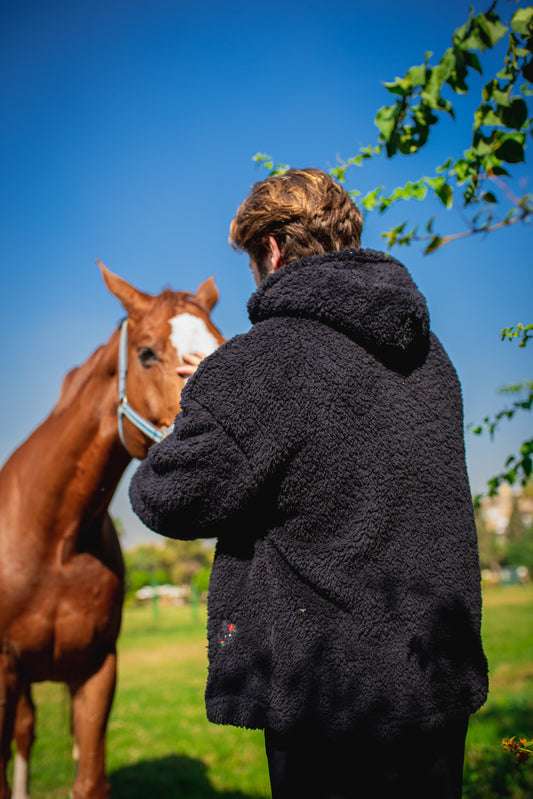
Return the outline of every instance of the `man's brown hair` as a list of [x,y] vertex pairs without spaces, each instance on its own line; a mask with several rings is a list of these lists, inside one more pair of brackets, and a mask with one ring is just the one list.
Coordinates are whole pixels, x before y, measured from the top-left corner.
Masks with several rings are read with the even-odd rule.
[[254,185],[250,194],[240,206],[231,224],[229,242],[235,249],[246,251],[258,262],[262,261],[266,252],[265,236],[272,234],[279,246],[283,263],[307,256],[353,247],[359,248],[362,228],[362,215],[343,188],[327,174],[317,169],[310,168],[305,170],[291,169],[284,174],[270,177]]

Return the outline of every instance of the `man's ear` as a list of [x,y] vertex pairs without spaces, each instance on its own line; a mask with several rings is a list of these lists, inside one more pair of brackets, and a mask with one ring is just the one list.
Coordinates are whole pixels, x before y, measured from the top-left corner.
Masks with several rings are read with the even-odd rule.
[[270,258],[272,271],[276,271],[278,269],[283,266],[283,262],[280,249],[278,243],[272,234],[268,234],[265,239],[265,244],[270,252]]

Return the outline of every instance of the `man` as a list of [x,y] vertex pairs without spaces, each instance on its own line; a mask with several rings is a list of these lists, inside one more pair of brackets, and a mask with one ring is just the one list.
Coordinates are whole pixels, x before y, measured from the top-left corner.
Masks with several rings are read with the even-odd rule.
[[214,722],[265,730],[273,797],[385,797],[405,794],[411,797],[460,797],[467,717],[485,702],[488,675],[480,637],[480,582],[475,528],[464,454],[461,390],[454,370],[430,328],[426,304],[404,266],[386,254],[360,249],[361,215],[343,189],[322,171],[296,169],[256,184],[232,221],[230,242],[247,253],[259,287],[249,302],[250,331],[229,341],[202,363],[182,394],[182,409],[171,437],[151,449],[131,483],[132,507],[150,528],[173,538],[218,537],[209,593],[209,672],[206,693],[207,717]]

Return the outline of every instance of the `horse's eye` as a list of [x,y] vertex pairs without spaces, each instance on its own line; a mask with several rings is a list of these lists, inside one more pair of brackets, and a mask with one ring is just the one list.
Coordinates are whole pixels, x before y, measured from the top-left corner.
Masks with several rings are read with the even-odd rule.
[[154,351],[151,348],[144,346],[138,348],[138,356],[141,363],[145,367],[147,367],[158,361],[158,357]]

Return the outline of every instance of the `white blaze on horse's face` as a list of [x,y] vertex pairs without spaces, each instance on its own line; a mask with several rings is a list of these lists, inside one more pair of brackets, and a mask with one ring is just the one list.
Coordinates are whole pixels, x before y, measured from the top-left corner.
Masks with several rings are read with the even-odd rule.
[[181,313],[169,320],[171,327],[171,334],[170,339],[177,352],[180,359],[186,354],[197,352],[207,355],[213,352],[219,345],[217,339],[211,334],[203,320],[199,317],[195,315],[187,313]]

